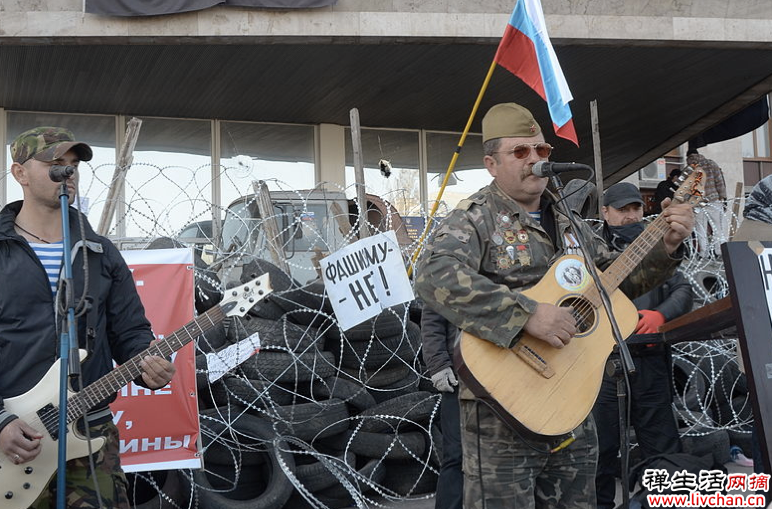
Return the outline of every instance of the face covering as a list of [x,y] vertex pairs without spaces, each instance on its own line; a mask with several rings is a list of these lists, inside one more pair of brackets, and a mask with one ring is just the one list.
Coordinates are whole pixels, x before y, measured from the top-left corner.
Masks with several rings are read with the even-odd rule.
[[644,229],[643,223],[639,222],[625,225],[617,226],[606,225],[610,234],[610,242],[614,249],[621,251],[625,249]]

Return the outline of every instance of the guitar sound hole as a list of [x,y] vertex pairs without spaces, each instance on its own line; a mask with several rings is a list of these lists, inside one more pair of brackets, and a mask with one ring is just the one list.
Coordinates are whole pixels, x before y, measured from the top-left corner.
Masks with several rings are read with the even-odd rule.
[[573,307],[573,315],[576,320],[577,335],[583,334],[591,330],[595,324],[595,310],[591,304],[586,299],[578,297],[570,297],[560,303],[560,307]]

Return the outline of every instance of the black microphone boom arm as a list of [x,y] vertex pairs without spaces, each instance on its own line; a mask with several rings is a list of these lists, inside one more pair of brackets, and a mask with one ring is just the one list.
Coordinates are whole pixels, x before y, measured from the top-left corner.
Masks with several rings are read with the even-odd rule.
[[533,174],[539,177],[551,177],[563,172],[580,171],[587,171],[593,174],[593,169],[587,165],[579,163],[565,163],[545,161],[539,161],[533,165],[532,170]]

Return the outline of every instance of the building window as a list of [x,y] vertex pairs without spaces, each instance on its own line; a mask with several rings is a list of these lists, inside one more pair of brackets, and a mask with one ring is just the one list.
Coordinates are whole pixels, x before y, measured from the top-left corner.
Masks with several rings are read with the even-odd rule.
[[6,167],[8,171],[6,178],[7,185],[7,201],[12,202],[23,198],[21,187],[16,184],[10,173],[11,164],[10,145],[15,138],[24,131],[39,126],[48,126],[63,127],[71,130],[77,140],[87,143],[93,150],[93,160],[86,162],[81,162],[79,166],[79,192],[81,196],[81,204],[95,230],[98,225],[103,211],[108,189],[115,169],[115,116],[21,112],[8,111],[7,116],[7,126]]
[[[466,139],[440,201],[436,215],[440,217],[444,216],[462,200],[490,183],[492,178],[483,163],[482,135],[470,134]],[[426,132],[427,166],[427,185],[428,207],[427,214],[431,211],[440,189],[448,167],[458,144],[460,137],[459,133]]]
[[140,132],[133,154],[133,163],[126,175],[124,195],[125,199],[125,216],[117,219],[124,223],[128,237],[175,236],[189,224],[211,218],[211,121],[143,117]]
[[772,134],[770,131],[770,121],[755,130],[746,134],[741,137],[743,162],[743,177],[746,188],[750,188],[757,183],[763,178],[772,174],[772,151],[770,148],[772,145]]
[[243,195],[253,193],[252,182],[256,180],[266,181],[270,190],[312,189],[315,184],[315,167],[314,130],[313,126],[220,121],[220,167],[219,171],[222,203],[223,208]]
[[[363,168],[366,191],[379,196],[390,203],[403,215],[412,215],[421,210],[419,131],[371,129],[361,128]],[[345,181],[349,199],[356,195],[354,168],[353,147],[350,128],[345,128],[345,146],[346,156]],[[388,162],[382,166],[381,161]]]
[[741,137],[742,145],[742,157],[752,159],[766,159],[770,158],[770,134],[769,121],[766,124],[751,132],[747,133]]

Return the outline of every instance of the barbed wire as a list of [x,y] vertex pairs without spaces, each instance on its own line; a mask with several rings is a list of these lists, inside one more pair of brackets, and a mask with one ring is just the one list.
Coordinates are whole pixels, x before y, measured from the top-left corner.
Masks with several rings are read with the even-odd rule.
[[[211,167],[186,168],[135,162],[130,171],[142,174],[142,178],[127,178],[120,214],[114,218],[111,235],[123,224],[134,239],[115,239],[119,247],[146,248],[162,237],[171,241],[166,246],[189,245],[196,253],[196,304],[199,312],[215,305],[224,290],[262,272],[270,272],[274,291],[270,300],[255,307],[245,319],[230,320],[217,333],[197,340],[197,363],[205,471],[170,473],[164,484],[149,474],[137,474],[135,483],[143,482],[157,492],[151,502],[137,503],[137,507],[218,507],[228,499],[264,500],[259,507],[381,507],[393,501],[433,494],[441,460],[441,436],[436,424],[440,398],[433,388],[420,353],[420,302],[397,306],[347,332],[340,328],[315,267],[320,258],[356,241],[361,215],[371,233],[396,229],[406,265],[419,245],[420,228],[408,231],[404,219],[390,203],[420,203],[406,190],[392,190],[381,203],[357,204],[355,187],[324,183],[302,192],[275,178],[266,183],[276,198],[272,217],[260,217],[256,193],[239,168],[218,168],[219,177],[239,199],[229,206],[213,204]],[[753,420],[747,384],[737,364],[735,331],[729,329],[722,338],[673,345],[674,411],[684,436],[702,436],[722,431],[749,434]],[[707,235],[703,247],[694,239],[685,243],[685,257],[679,269],[694,289],[696,308],[727,296],[729,289],[718,247],[727,235]],[[205,356],[236,342],[258,329],[264,344],[259,354],[215,383],[207,381]],[[91,224],[97,224],[107,198],[113,167],[80,164]],[[425,210],[415,204],[408,208],[419,224],[427,219]],[[731,201],[724,212],[725,224],[737,224]],[[222,219],[222,233],[216,238],[211,218]],[[278,225],[274,239],[265,234],[268,221]],[[275,260],[270,244],[277,246],[285,259]],[[190,226],[195,232],[180,236]]]

